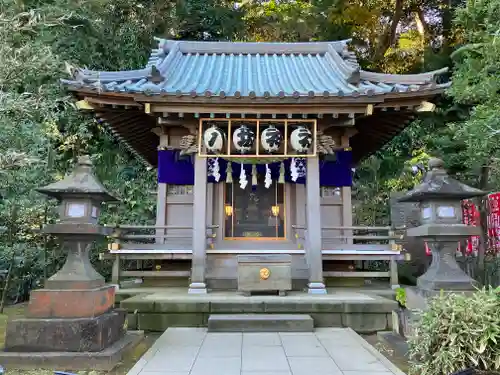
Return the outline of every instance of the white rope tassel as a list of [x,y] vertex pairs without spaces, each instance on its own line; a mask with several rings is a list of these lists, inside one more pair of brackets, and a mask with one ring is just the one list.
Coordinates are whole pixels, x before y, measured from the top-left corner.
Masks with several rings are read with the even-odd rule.
[[245,171],[243,167],[245,166],[242,163],[241,165],[241,169],[239,179],[240,188],[243,189],[245,189],[248,183],[248,180],[247,180]]
[[266,164],[266,169],[265,178],[264,183],[265,181],[265,187],[268,188],[272,185],[272,182],[271,171],[268,164]]
[[220,166],[218,161],[218,157],[216,158],[215,158],[213,166],[212,174],[216,182],[219,182],[221,176],[220,173]]
[[296,182],[299,176],[299,172],[297,166],[297,160],[296,158],[292,158],[291,160],[290,167],[291,178],[293,182]]

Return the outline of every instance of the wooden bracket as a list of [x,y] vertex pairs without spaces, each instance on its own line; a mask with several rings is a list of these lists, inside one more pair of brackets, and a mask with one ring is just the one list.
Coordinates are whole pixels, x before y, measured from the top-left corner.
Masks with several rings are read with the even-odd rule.
[[87,100],[80,100],[75,103],[77,109],[82,110],[92,110],[96,108],[90,104]]
[[114,242],[110,244],[108,244],[108,250],[114,250],[112,251],[120,250],[120,244],[115,242]]
[[374,108],[373,104],[368,104],[366,108],[366,110],[365,114],[367,115],[371,115],[373,114],[373,110]]
[[436,106],[436,105],[430,102],[424,101],[422,101],[420,105],[416,110],[418,112],[432,112],[435,110]]

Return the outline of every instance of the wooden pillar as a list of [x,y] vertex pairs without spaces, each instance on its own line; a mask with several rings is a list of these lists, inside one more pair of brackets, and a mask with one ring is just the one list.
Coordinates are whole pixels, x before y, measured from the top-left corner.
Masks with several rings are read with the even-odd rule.
[[[342,227],[353,227],[352,206],[351,187],[346,186],[341,188],[342,204]],[[350,238],[353,234],[353,230],[343,230],[342,235],[347,237],[345,241],[347,245],[348,244],[352,244],[354,239]]]
[[[350,186],[345,186],[341,188],[342,204],[342,227],[353,227],[352,206],[352,198],[351,196],[352,190]],[[350,137],[354,134],[353,129],[347,128],[341,138],[341,146],[345,148],[350,147]],[[353,242],[352,235],[353,237],[353,230],[343,230],[342,235],[348,237],[344,240],[346,244],[352,244]]]
[[[156,220],[156,226],[167,226],[167,207],[168,185],[164,183],[158,183],[157,190]],[[159,147],[167,147],[169,144],[169,138],[165,128],[155,128],[154,131],[159,137]],[[164,229],[156,229],[155,233],[158,237],[155,238],[155,242],[158,244],[163,244],[165,241],[165,237],[159,237],[164,235],[168,232]]]
[[[167,205],[168,185],[164,183],[158,183],[157,192],[156,220],[156,227],[163,226],[167,226]],[[165,237],[160,237],[165,235],[167,231],[164,229],[156,229],[156,235],[158,236],[154,241],[158,244],[163,244],[165,241]]]
[[[118,254],[114,254],[114,258],[112,268],[112,274],[111,279],[113,284],[120,285],[121,262],[120,255]],[[113,234],[117,237],[115,237],[114,243],[119,244],[121,243],[121,230],[116,228]]]
[[120,269],[121,265],[120,256],[119,254],[115,254],[112,266],[112,278],[111,276],[112,284],[120,285]]
[[207,168],[206,159],[195,155],[195,162],[194,171],[195,177],[194,181],[193,198],[193,248],[192,261],[191,282],[188,293],[195,293],[202,294],[207,293],[205,281],[206,255],[206,243],[207,219],[206,215],[207,197]]
[[307,157],[307,164],[306,191],[306,215],[307,223],[306,246],[306,255],[309,272],[309,276],[308,293],[313,294],[326,294],[327,292],[323,280],[322,253],[322,230],[321,224],[319,168],[319,161],[318,157]]
[[396,259],[393,257],[391,257],[390,264],[390,281],[391,287],[392,289],[396,289],[400,287],[399,283],[398,272],[398,265]]
[[[399,283],[398,270],[398,264],[395,258],[391,257],[389,265],[390,269],[390,281],[391,287],[392,289],[396,289],[400,287]],[[393,238],[388,242],[390,243],[392,248],[396,247],[396,242]],[[395,233],[393,229],[389,230],[389,236],[394,237]]]

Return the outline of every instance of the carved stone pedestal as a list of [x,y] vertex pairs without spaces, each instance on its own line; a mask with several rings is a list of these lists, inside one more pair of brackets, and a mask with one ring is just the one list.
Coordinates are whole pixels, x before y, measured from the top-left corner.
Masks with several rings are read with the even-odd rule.
[[6,331],[5,351],[34,352],[99,352],[124,337],[126,330],[126,310],[116,309],[96,317],[86,318],[23,318],[10,321]]
[[429,292],[449,291],[470,291],[475,290],[477,282],[466,274],[460,267],[455,258],[455,250],[457,245],[457,241],[450,242],[446,241],[433,241],[428,243],[428,245],[432,252],[432,263],[426,272],[417,279],[417,287],[422,290]]
[[32,318],[91,318],[96,317],[109,311],[114,307],[115,295],[115,286],[104,285],[98,288],[77,290],[71,289],[43,289],[32,291],[30,300],[27,311],[27,317]]

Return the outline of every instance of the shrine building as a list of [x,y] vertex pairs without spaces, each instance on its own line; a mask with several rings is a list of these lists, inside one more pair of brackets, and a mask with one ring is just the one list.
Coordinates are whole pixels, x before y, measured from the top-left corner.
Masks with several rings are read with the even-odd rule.
[[[278,285],[284,280],[290,285],[274,289],[306,290],[314,295],[326,293],[325,285],[341,277],[386,278],[394,288],[397,284],[397,261],[403,254],[393,227],[353,227],[351,189],[354,169],[359,162],[386,144],[421,112],[434,110],[432,101],[450,85],[438,80],[447,69],[412,75],[381,74],[362,70],[346,41],[297,43],[248,43],[180,41],[157,39],[158,47],[153,50],[145,68],[125,71],[97,71],[70,67],[71,78],[61,81],[78,99],[78,108],[91,113],[111,130],[118,140],[147,165],[158,168],[156,224],[119,223],[105,256],[114,258],[113,279],[115,283],[127,278],[142,278],[147,286],[183,286],[191,293],[204,293],[211,290],[242,290],[249,277],[257,284],[272,280]],[[388,262],[388,271],[370,273],[361,267],[365,260],[384,260]],[[242,276],[247,263],[255,264],[260,273]]]

